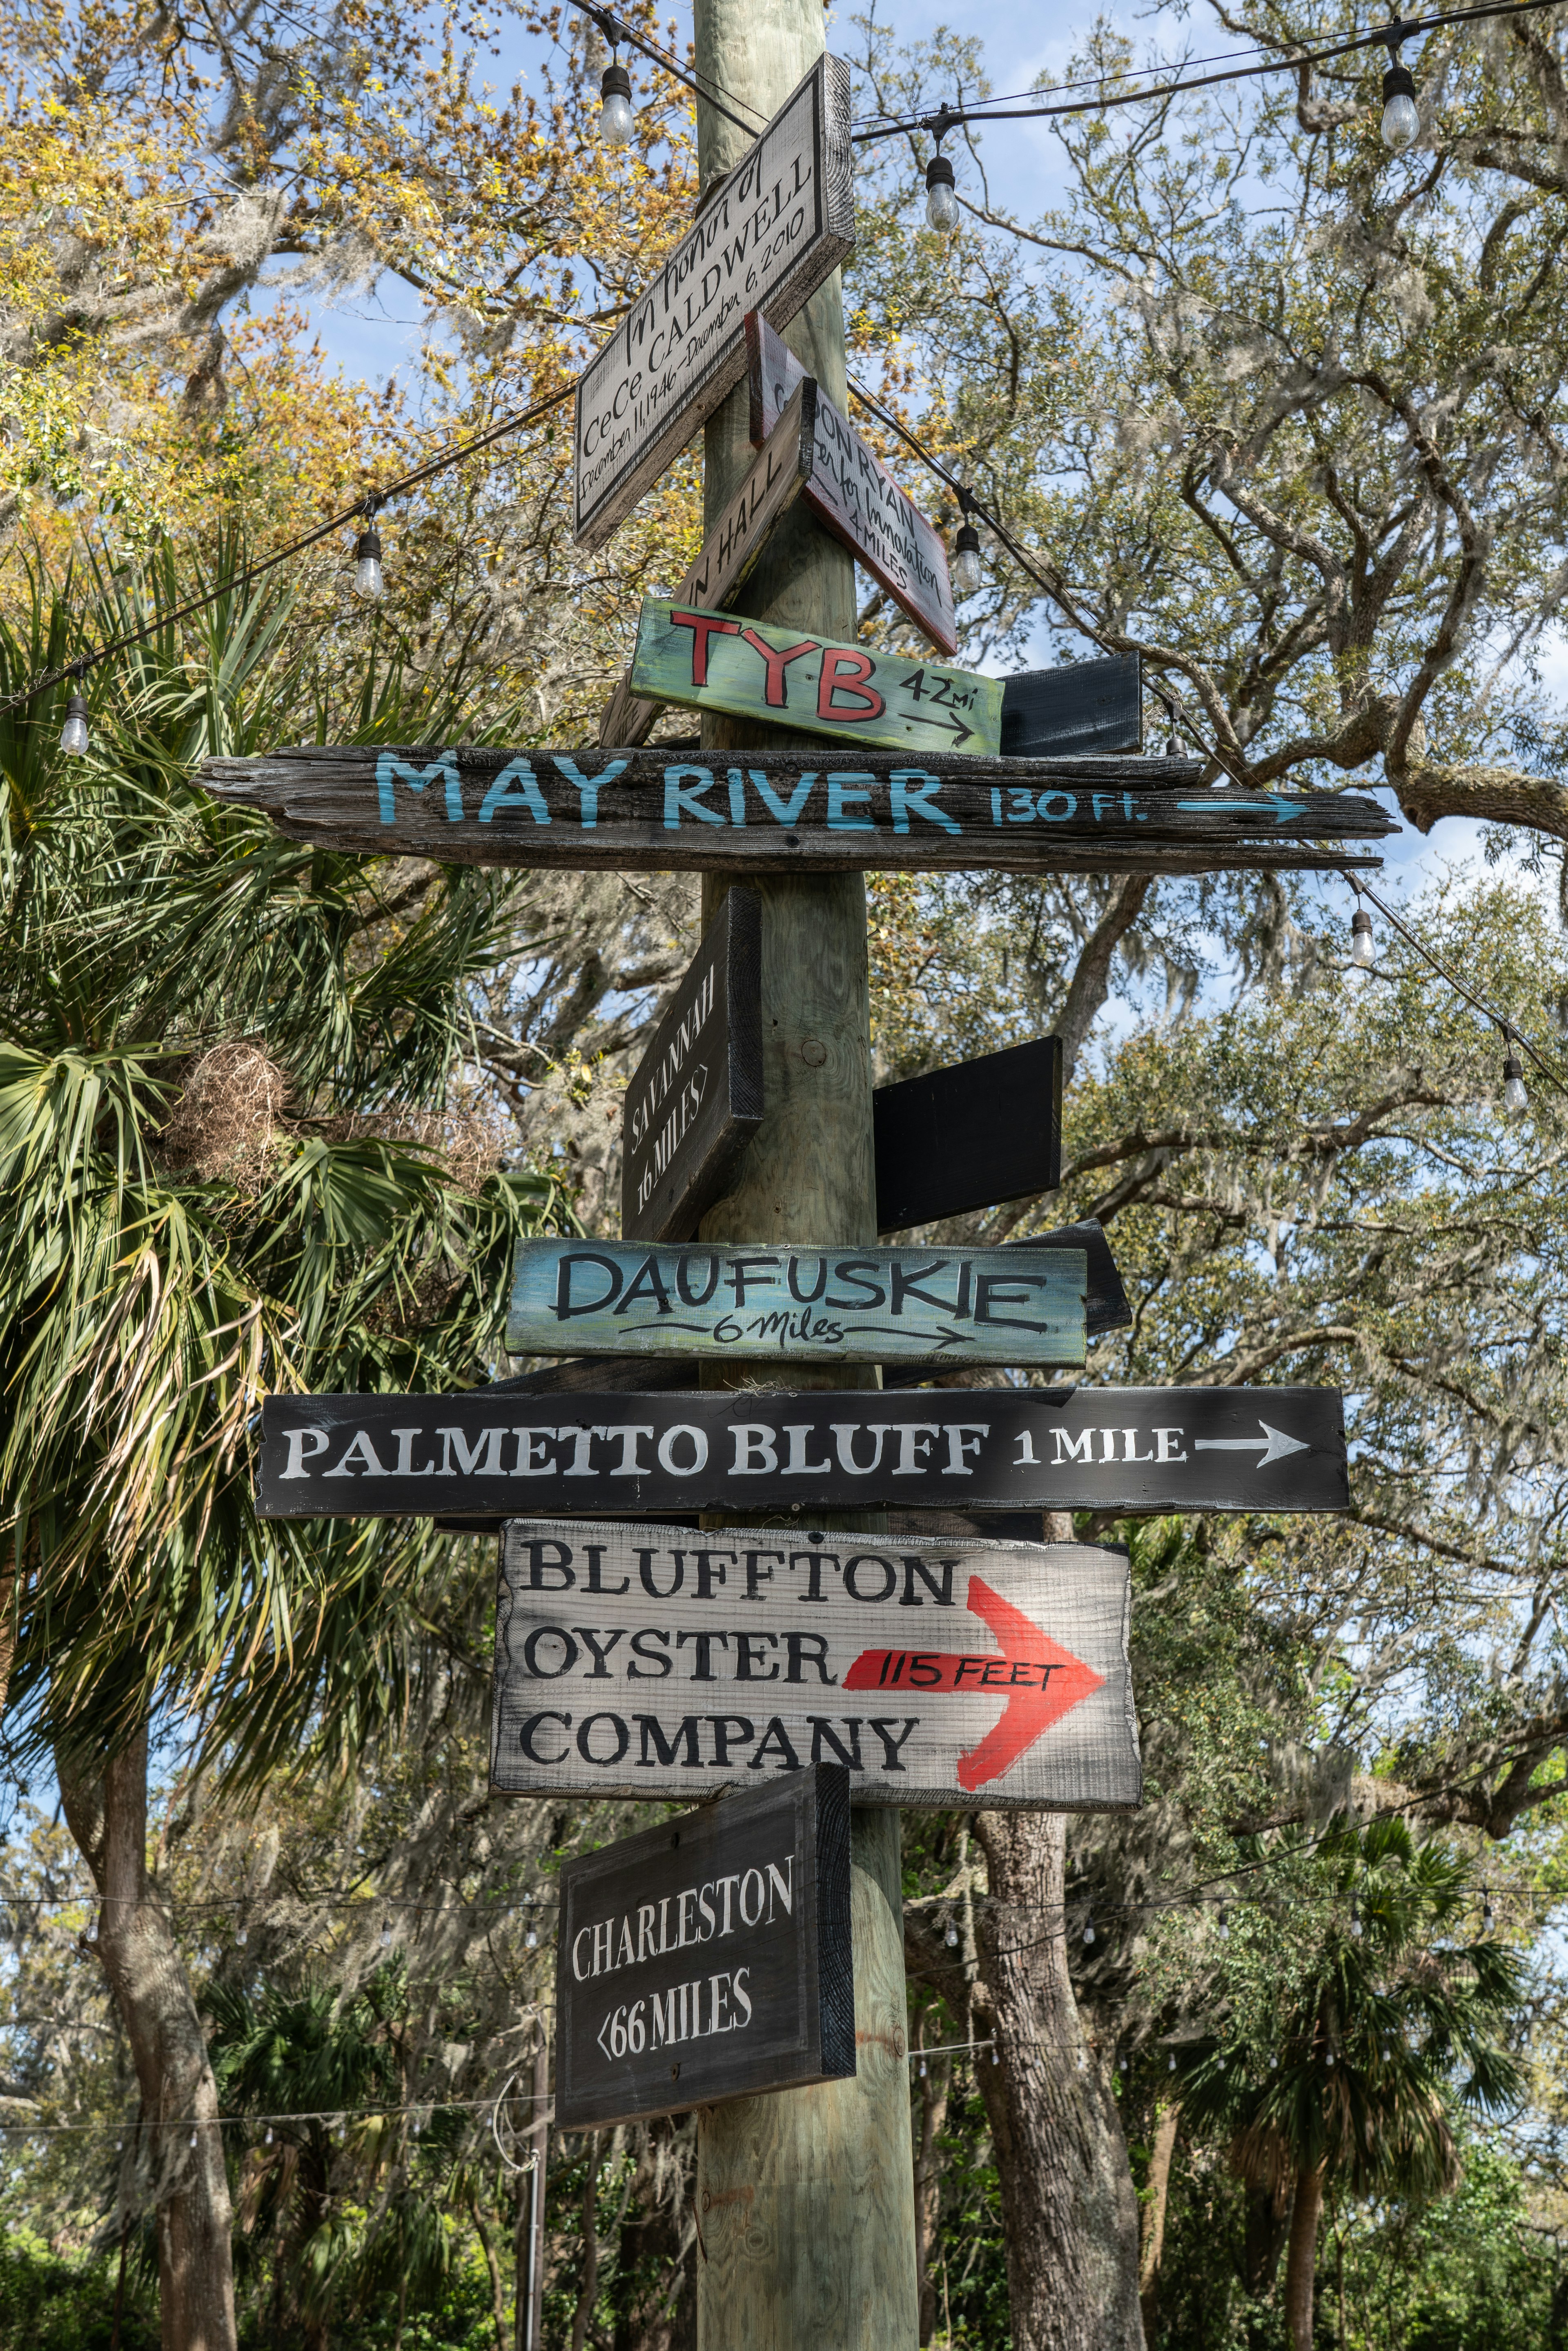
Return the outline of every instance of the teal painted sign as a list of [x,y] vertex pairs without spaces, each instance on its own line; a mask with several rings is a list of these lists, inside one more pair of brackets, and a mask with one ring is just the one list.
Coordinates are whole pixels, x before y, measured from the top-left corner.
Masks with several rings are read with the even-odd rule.
[[893,1247],[645,1247],[612,1241],[524,1241],[517,1249],[506,1344],[513,1353],[629,1353],[858,1362],[904,1361],[1079,1367],[1085,1362],[1086,1255],[1082,1249],[943,1249]]

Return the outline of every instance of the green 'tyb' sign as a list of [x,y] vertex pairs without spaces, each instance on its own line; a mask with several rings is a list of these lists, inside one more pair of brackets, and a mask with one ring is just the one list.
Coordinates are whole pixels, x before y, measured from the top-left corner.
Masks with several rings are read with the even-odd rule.
[[635,693],[651,700],[716,710],[804,729],[841,740],[907,751],[995,754],[999,750],[1003,682],[904,655],[895,656],[669,601],[643,600],[630,682]]
[[593,1239],[523,1241],[517,1245],[506,1344],[513,1353],[622,1353],[679,1356],[1082,1366],[1085,1361],[1087,1261],[1083,1249],[867,1247],[645,1246]]

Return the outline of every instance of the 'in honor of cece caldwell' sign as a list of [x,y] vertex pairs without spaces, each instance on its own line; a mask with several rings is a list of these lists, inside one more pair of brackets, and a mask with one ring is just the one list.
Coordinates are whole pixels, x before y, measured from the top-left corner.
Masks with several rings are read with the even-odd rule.
[[564,2128],[594,2127],[730,2098],[852,2075],[856,2070],[850,1913],[850,1777],[843,1766],[823,1764],[739,1794],[565,1865],[559,1874],[555,2121]]

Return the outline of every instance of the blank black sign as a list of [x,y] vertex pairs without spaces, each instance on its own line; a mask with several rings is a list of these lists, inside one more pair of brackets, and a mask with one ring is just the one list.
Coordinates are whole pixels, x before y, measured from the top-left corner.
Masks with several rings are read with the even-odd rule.
[[853,2074],[856,2070],[850,1896],[850,1772],[843,1764],[817,1764],[602,1849],[561,1868],[557,1965],[558,2037],[555,2121],[565,2128],[591,2127]]
[[1018,674],[1004,681],[1000,746],[1003,757],[1054,757],[1140,749],[1142,742],[1141,671],[1138,655],[1111,657]]
[[875,1091],[873,1097],[878,1231],[891,1232],[1056,1189],[1061,1180],[1061,1044],[1059,1038],[1048,1037]]

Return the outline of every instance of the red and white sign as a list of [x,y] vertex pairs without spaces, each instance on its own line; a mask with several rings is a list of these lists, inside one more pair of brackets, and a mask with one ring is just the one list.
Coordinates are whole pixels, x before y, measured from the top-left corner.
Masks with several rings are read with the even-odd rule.
[[1102,1547],[885,1539],[798,1526],[700,1531],[606,1521],[510,1520],[503,1530],[491,1782],[502,1793],[582,1792],[659,1799],[711,1795],[728,1786],[755,1786],[822,1761],[849,1766],[852,1801],[913,1806],[974,1804],[1092,1811],[1134,1807],[1141,1799],[1141,1771],[1127,1654],[1130,1581],[1126,1552]]

